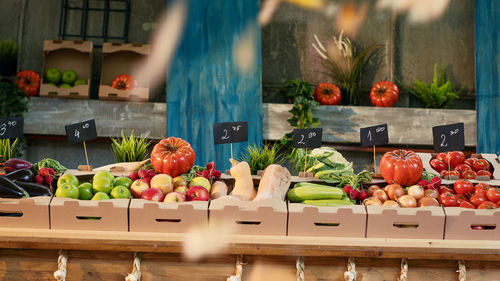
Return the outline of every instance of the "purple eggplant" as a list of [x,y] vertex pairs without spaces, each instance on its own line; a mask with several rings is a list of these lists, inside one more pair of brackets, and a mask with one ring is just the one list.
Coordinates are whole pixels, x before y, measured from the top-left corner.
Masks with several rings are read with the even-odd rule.
[[33,164],[27,161],[20,159],[14,158],[12,158],[3,163],[3,167],[5,171],[9,173],[16,170],[25,169],[31,169],[33,166]]
[[34,182],[35,177],[33,173],[30,169],[21,169],[9,173],[4,176],[14,181],[29,182]]

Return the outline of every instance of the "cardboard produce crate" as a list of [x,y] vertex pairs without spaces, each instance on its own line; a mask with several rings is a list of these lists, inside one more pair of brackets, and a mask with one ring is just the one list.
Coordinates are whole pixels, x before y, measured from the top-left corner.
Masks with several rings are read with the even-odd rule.
[[371,205],[366,207],[367,211],[367,238],[404,238],[427,239],[443,239],[445,220],[445,214],[442,207],[397,208],[383,206]]
[[229,224],[233,234],[266,235],[278,235],[285,236],[287,227],[287,207],[285,201],[270,199],[259,201],[242,201],[226,197],[222,197],[211,201],[209,209],[209,224],[215,226],[220,225]]
[[181,233],[186,232],[193,227],[207,225],[208,221],[208,201],[194,201],[178,203],[173,203],[157,202],[140,199],[132,199],[129,208],[129,218],[130,232],[152,232],[175,233]]
[[288,208],[289,212],[288,219],[288,236],[317,236],[340,237],[347,237],[364,238],[366,234],[366,222],[367,216],[365,206],[360,205],[356,205],[336,207],[322,207],[314,206],[298,203],[288,203]]
[[[446,222],[444,239],[469,240],[500,240],[500,209],[471,209],[455,207],[445,207],[444,211],[446,214]],[[473,229],[472,226],[481,226],[485,229]]]
[[34,197],[22,199],[12,199],[0,198],[0,227],[13,228],[27,228],[48,229],[50,228],[49,217],[49,204],[52,198],[47,196],[44,197],[40,196],[38,197]]
[[68,198],[54,197],[50,204],[50,221],[51,229],[91,230],[108,231],[128,231],[128,207],[131,199],[90,200],[79,200]]
[[[73,41],[51,40],[45,40],[43,48],[43,70],[40,88],[40,96],[45,97],[71,98],[80,99],[89,99],[90,95],[90,82],[92,74],[93,43],[89,41],[85,41],[77,40]],[[77,79],[82,79],[87,81],[87,85],[80,85],[69,88],[60,88],[49,85],[45,78],[45,72],[51,68],[57,68],[62,73],[67,70],[71,70],[75,71],[77,75]]]
[[[497,156],[494,154],[474,154],[470,155],[479,159],[484,159],[488,161],[493,170],[492,174],[494,179],[490,179],[487,177],[479,177],[474,180],[468,180],[474,183],[484,182],[489,184],[500,185],[500,164],[497,160]],[[439,175],[439,173],[430,166],[430,161],[436,157],[437,153],[416,153],[421,157],[423,165],[424,170]],[[453,183],[458,179],[443,179],[443,184],[449,184]]]
[[136,43],[132,44],[112,43],[104,43],[102,49],[103,60],[102,58],[101,80],[99,88],[99,99],[108,100],[117,100],[138,101],[147,102],[149,99],[149,85],[142,81],[138,81],[138,86],[132,90],[122,90],[111,87],[112,83],[116,76],[123,74],[134,75],[134,71],[141,60],[150,53],[150,45]]

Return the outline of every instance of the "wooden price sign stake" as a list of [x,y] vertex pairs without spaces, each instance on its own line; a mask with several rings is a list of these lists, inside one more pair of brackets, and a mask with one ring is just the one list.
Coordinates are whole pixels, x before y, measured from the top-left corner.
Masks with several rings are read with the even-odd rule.
[[229,143],[231,151],[231,158],[233,158],[233,150],[232,143],[248,141],[248,122],[232,122],[218,123],[213,125],[214,141],[215,145]]
[[85,155],[86,163],[86,171],[91,171],[92,170],[89,164],[85,141],[97,138],[97,135],[95,121],[96,120],[92,119],[86,121],[65,126],[66,132],[68,138],[68,142],[75,143],[83,142],[84,151]]
[[[453,124],[437,126],[432,128],[433,132],[433,137],[434,151],[440,153],[438,152],[456,151],[460,151],[464,150],[465,146],[464,127],[464,123],[457,123]],[[450,161],[448,161],[448,171],[451,171]]]
[[308,128],[306,129],[294,129],[293,134],[293,148],[305,148],[305,158],[304,169],[303,173],[306,178],[307,158],[308,148],[316,148],[321,147],[322,141],[322,128]]
[[360,129],[360,133],[361,147],[373,147],[374,172],[375,174],[377,173],[376,154],[376,146],[379,145],[389,144],[388,129],[387,124],[381,124],[379,125],[362,128]]
[[8,148],[8,156],[9,160],[11,158],[11,154],[10,139],[14,138],[22,137],[23,135],[24,119],[23,117],[13,117],[11,118],[1,118],[0,121],[0,139],[9,139],[7,142]]

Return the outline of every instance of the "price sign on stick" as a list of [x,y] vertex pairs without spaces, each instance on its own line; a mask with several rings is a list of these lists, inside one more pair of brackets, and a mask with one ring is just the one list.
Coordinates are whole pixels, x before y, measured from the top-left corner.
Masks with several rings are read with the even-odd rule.
[[434,152],[441,152],[459,150],[464,150],[465,145],[464,132],[464,123],[456,123],[454,124],[445,125],[439,126],[432,127],[433,133]]
[[305,129],[294,129],[293,134],[293,148],[305,148],[304,171],[304,178],[306,174],[307,162],[307,158],[308,148],[316,148],[321,147],[322,141],[322,128],[309,128]]
[[322,128],[308,128],[306,129],[294,129],[293,134],[293,147],[296,148],[316,148],[321,147],[322,141]]
[[22,137],[23,135],[24,118],[22,117],[14,117],[12,118],[1,118],[0,121],[0,139],[6,139]]
[[378,125],[369,127],[361,128],[360,131],[361,146],[363,147],[367,147],[380,145],[387,144],[389,141],[387,124],[380,124],[382,125]]
[[87,170],[91,170],[88,160],[88,158],[85,141],[97,138],[97,135],[95,121],[96,120],[92,119],[86,121],[65,126],[66,132],[69,142],[76,143],[83,142],[84,152],[85,154]]
[[248,141],[248,122],[244,121],[245,122],[233,122],[217,123],[213,125],[214,143],[217,144],[221,144],[230,143],[231,151],[231,158],[233,158],[233,154],[232,143]]
[[376,155],[376,145],[380,145],[387,144],[389,141],[387,124],[382,124],[363,128],[360,129],[360,133],[361,147],[373,147],[373,152],[374,170],[375,174],[377,172]]
[[[13,117],[11,118],[1,118],[0,121],[0,139],[8,139],[21,137],[23,136],[24,118],[22,117]],[[9,159],[11,156],[10,139],[7,143],[8,147],[7,149],[8,157]]]

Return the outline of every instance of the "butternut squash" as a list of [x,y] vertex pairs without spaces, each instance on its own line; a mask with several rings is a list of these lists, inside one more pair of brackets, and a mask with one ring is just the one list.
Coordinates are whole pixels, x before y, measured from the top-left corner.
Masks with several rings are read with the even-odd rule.
[[281,166],[276,164],[270,164],[265,170],[258,187],[258,192],[256,196],[253,200],[255,201],[269,199],[274,198],[272,199],[284,200],[286,194],[290,186],[291,182],[291,175],[287,168]]
[[225,182],[221,181],[215,181],[212,185],[210,193],[212,199],[216,199],[223,196],[226,196],[228,191],[228,188]]
[[256,196],[256,192],[254,187],[252,178],[251,174],[251,170],[248,163],[244,161],[240,162],[233,159],[230,159],[232,166],[230,170],[231,175],[235,178],[235,184],[233,189],[230,195],[238,198],[244,201],[250,201]]

